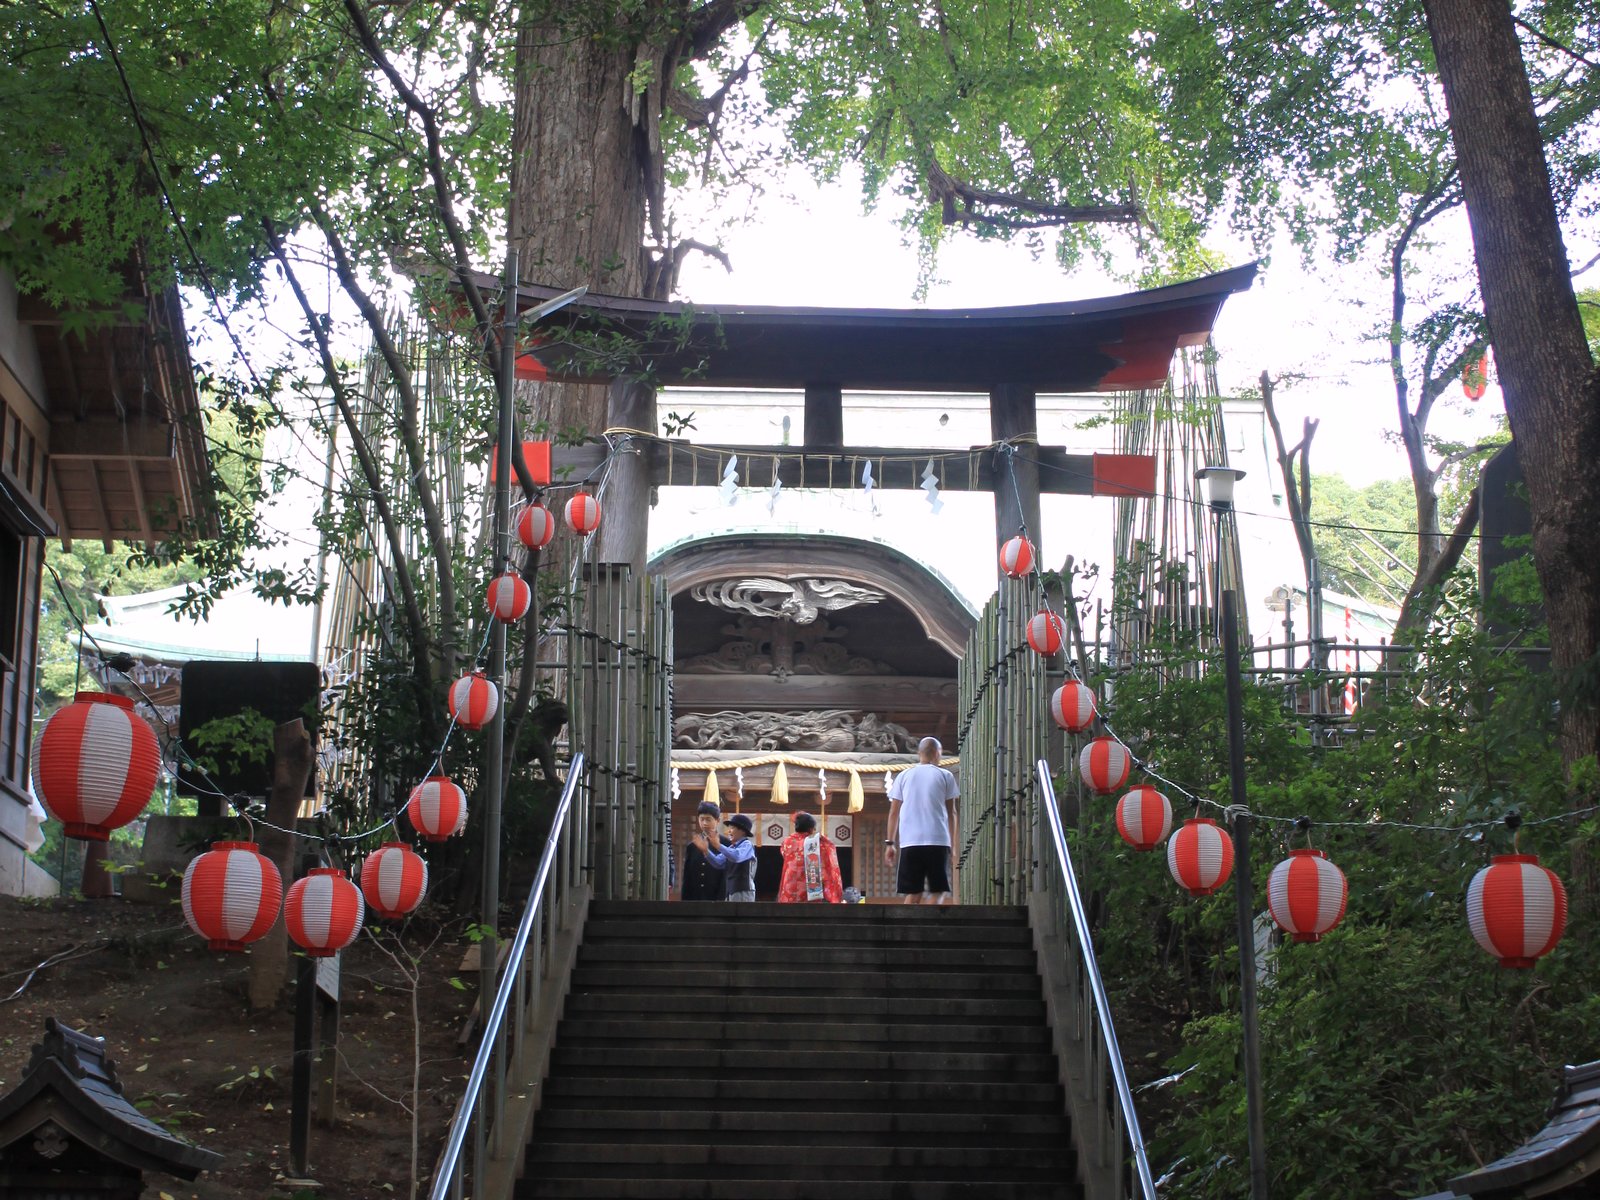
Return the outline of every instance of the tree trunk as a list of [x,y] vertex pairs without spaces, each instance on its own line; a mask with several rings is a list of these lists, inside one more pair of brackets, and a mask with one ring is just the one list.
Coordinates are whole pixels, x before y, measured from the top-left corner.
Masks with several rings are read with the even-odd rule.
[[[1509,7],[1504,0],[1424,0],[1458,156],[1487,320],[1510,423],[1529,491],[1535,561],[1546,601],[1555,666],[1569,672],[1590,662],[1600,636],[1600,474],[1592,469],[1600,454],[1600,411],[1590,381],[1593,366],[1574,294],[1531,95]],[[1592,708],[1580,712],[1569,704],[1562,745],[1568,762],[1595,751],[1600,725]]]
[[[271,790],[267,803],[266,820],[284,830],[293,829],[313,764],[311,740],[301,718],[277,726],[274,736],[274,760]],[[281,910],[273,926],[252,950],[248,1000],[253,1010],[275,1006],[287,978],[288,946],[286,926]],[[259,834],[262,851],[278,868],[286,891],[295,874],[295,839],[290,835],[268,827]]]
[[[531,25],[521,31],[518,44],[512,171],[512,235],[523,279],[564,288],[587,284],[593,291],[624,296],[643,296],[646,271],[647,174],[650,139],[659,128],[649,98],[655,89],[635,89],[636,50],[631,39],[583,36],[576,14],[558,12],[557,21]],[[599,386],[547,383],[532,389],[532,420],[549,422],[552,433],[575,426],[595,435],[605,428],[606,390]]]
[[[1591,358],[1575,298],[1528,80],[1507,0],[1424,0],[1462,178],[1487,321],[1514,441],[1528,488],[1533,532],[1533,557],[1544,595],[1554,667],[1567,684],[1585,683],[1581,693],[1593,696],[1592,681],[1575,679],[1580,672],[1592,674],[1600,629],[1600,474],[1592,466],[1600,457],[1600,407]],[[1600,748],[1600,719],[1592,700],[1574,702],[1579,690],[1568,685],[1561,734],[1563,759],[1570,765]],[[1574,845],[1572,865],[1574,900],[1586,907],[1600,891],[1596,859],[1583,844]],[[1588,804],[1589,797],[1574,796],[1574,805]]]

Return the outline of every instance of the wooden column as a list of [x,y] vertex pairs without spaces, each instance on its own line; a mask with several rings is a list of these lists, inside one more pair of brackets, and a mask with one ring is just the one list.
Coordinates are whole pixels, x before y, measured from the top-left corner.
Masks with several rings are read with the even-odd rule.
[[[644,444],[623,442],[610,465],[602,507],[602,516],[593,561],[629,564],[637,576],[643,574],[646,558],[647,526],[652,494],[649,465]],[[652,433],[656,428],[656,399],[654,389],[636,379],[621,376],[610,383],[606,421],[610,429],[629,429]]]
[[804,416],[803,439],[805,447],[836,448],[843,446],[842,391],[840,385],[827,383],[806,383],[804,393]]
[[1015,453],[995,452],[994,483],[997,547],[1016,534],[1024,523],[1037,551],[1041,543],[1040,486],[1038,465],[1036,392],[1031,388],[1016,384],[999,384],[990,389],[991,436],[997,442],[1026,435],[1028,441],[1017,446]]

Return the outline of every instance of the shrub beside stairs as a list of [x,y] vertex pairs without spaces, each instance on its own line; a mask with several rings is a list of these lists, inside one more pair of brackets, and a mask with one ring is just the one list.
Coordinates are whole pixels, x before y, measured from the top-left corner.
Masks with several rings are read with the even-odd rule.
[[687,904],[595,901],[587,918],[516,1198],[727,1198],[731,1200],[929,1200],[980,1196],[988,1200],[1083,1200],[1032,936],[1024,908]]

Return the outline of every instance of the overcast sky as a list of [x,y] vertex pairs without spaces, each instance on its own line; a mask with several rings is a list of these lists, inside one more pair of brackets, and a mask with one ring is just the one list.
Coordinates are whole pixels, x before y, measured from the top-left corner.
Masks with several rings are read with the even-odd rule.
[[[1389,285],[1370,268],[1323,263],[1308,270],[1293,250],[1275,255],[1250,292],[1228,299],[1216,329],[1221,386],[1230,393],[1255,386],[1261,372],[1304,377],[1279,389],[1279,408],[1290,443],[1298,440],[1303,416],[1320,419],[1311,457],[1314,473],[1342,474],[1356,484],[1407,474],[1403,452],[1390,435],[1399,427],[1384,347],[1361,340],[1388,313]],[[791,179],[800,203],[784,203],[771,193],[762,201],[758,222],[731,230],[723,239],[734,267],[732,274],[706,256],[690,256],[679,283],[684,297],[702,303],[914,307],[918,260],[888,212],[862,216],[858,190],[843,182],[826,188]],[[1123,292],[1125,286],[1089,267],[1067,276],[1048,256],[1036,262],[1024,248],[958,236],[940,254],[937,283],[924,302],[930,307],[959,308],[1069,300]],[[1494,384],[1476,405],[1452,388],[1434,414],[1434,433],[1470,441],[1491,430],[1501,410],[1499,389]],[[1473,270],[1465,223],[1461,220],[1427,256],[1426,266],[1447,283]],[[1249,248],[1218,242],[1231,267],[1251,260]],[[1421,278],[1414,285],[1419,295],[1429,284]]]

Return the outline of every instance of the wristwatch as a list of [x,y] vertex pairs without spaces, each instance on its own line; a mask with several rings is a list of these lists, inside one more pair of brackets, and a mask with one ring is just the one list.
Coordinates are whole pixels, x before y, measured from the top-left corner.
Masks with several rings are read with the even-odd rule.
[[884,844],[888,846],[893,846],[897,844],[895,839],[889,839],[884,839]]

